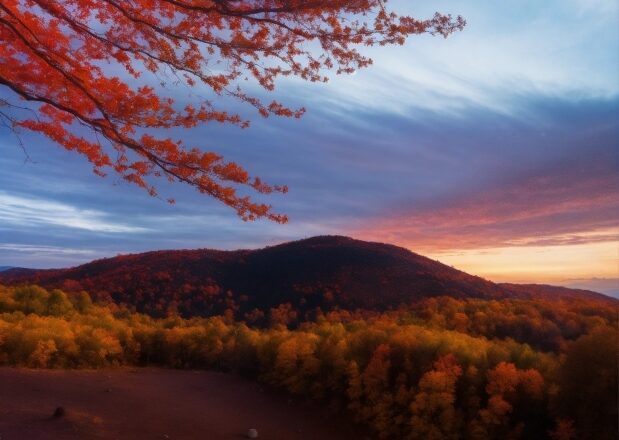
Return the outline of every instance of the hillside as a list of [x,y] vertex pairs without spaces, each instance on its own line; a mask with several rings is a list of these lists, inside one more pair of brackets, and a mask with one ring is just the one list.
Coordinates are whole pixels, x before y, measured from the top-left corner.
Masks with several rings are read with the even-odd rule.
[[[509,297],[530,297],[530,290],[512,285],[498,285],[396,246],[361,241],[339,236],[321,236],[256,250],[221,251],[205,249],[196,250],[160,251],[121,256],[99,260],[73,268],[56,270],[9,270],[0,274],[0,282],[9,285],[35,283],[48,288],[60,288],[69,292],[85,290],[101,300],[107,299],[156,316],[175,310],[185,316],[222,314],[227,310],[238,318],[246,317],[249,312],[256,319],[273,308],[286,303],[309,318],[319,308],[323,311],[338,309],[390,310],[423,298],[441,296],[493,299]],[[588,295],[584,293],[573,293],[577,296]]]
[[[576,438],[584,440],[615,440],[617,428],[617,300],[602,302],[577,293],[563,301],[567,292],[535,298],[526,285],[523,293],[500,299],[437,297],[419,299],[406,308],[381,313],[338,311],[312,321],[311,311],[300,304],[268,310],[261,322],[237,314],[204,318],[171,316],[159,319],[102,302],[93,303],[87,293],[69,294],[32,285],[0,287],[0,366],[68,369],[65,374],[33,383],[31,369],[21,378],[14,368],[0,371],[0,385],[5,402],[0,397],[0,432],[14,438],[112,438],[121,432],[134,438],[196,438],[196,431],[209,438],[240,438],[247,427],[256,426],[265,438],[301,438],[329,438],[423,439],[434,438],[541,439]],[[239,374],[289,393],[290,409],[295,409],[305,397],[316,401],[316,405],[338,415],[334,427],[342,428],[341,415],[361,423],[360,434],[328,433],[328,426],[320,424],[302,426],[293,420],[294,413],[246,388],[222,387],[227,376],[196,379],[196,373],[126,374],[102,374],[105,383],[96,384],[74,369],[138,366],[217,370]],[[226,305],[230,311],[251,301],[238,295],[225,293]],[[177,423],[196,408],[207,424]],[[57,404],[67,408],[66,416],[58,420],[49,416]],[[263,414],[256,422],[243,417],[255,410]],[[338,295],[324,295],[328,306],[338,302]],[[203,305],[216,304],[221,295],[214,294]],[[128,421],[124,408],[139,408]],[[79,283],[64,281],[67,286],[77,288]],[[313,418],[309,413],[296,420]]]

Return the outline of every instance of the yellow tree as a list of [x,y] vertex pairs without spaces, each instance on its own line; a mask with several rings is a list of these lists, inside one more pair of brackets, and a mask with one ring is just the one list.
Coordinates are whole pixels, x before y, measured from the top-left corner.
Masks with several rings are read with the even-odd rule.
[[412,416],[410,425],[411,431],[409,439],[442,440],[456,439],[460,437],[460,432],[461,419],[458,415],[455,408],[456,392],[456,382],[463,372],[455,357],[450,354],[442,357],[435,362],[433,370],[426,372],[420,379],[417,393],[411,406]]

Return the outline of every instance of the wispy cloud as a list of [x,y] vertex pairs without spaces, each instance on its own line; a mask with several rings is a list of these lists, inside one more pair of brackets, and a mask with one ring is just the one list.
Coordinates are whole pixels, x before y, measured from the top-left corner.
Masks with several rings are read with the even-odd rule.
[[[265,199],[278,211],[291,215],[290,224],[243,223],[228,209],[185,186],[161,183],[161,193],[175,197],[178,203],[172,207],[115,178],[98,179],[84,160],[40,137],[25,133],[26,148],[35,163],[24,164],[23,153],[10,133],[0,130],[0,244],[0,264],[46,267],[80,263],[100,256],[165,248],[213,247],[229,249],[260,246],[316,234],[337,233],[400,244],[421,252],[439,255],[475,273],[511,277],[518,271],[523,282],[550,271],[558,281],[575,275],[615,277],[617,265],[618,211],[617,190],[619,82],[619,36],[616,19],[619,9],[617,0],[520,0],[459,2],[451,0],[389,0],[391,9],[418,17],[430,17],[436,11],[463,15],[469,22],[465,30],[447,39],[425,36],[412,37],[404,47],[368,49],[376,64],[351,76],[336,77],[329,85],[285,79],[272,97],[292,106],[307,106],[308,114],[300,120],[256,118],[247,132],[227,125],[211,125],[170,133],[190,145],[220,152],[269,182],[289,184],[290,194]],[[166,90],[180,102],[188,98],[186,90]],[[252,116],[251,109],[234,105],[231,109]]]
[[135,233],[149,231],[141,227],[133,226],[112,220],[110,214],[97,210],[84,209],[64,203],[35,197],[12,195],[0,192],[0,225],[37,226],[37,227],[46,226],[84,230],[93,232],[110,233]]
[[83,247],[77,247],[36,244],[36,245],[25,243],[13,242],[11,243],[0,243],[0,265],[5,265],[18,267],[41,268],[55,267],[60,268],[73,266],[106,256],[114,255],[114,253]]
[[463,196],[442,202],[439,206],[398,212],[391,216],[371,222],[357,231],[357,236],[405,244],[415,249],[429,251],[443,251],[457,249],[477,249],[488,247],[573,245],[577,244],[619,241],[619,174],[582,176],[561,173],[553,175],[536,176],[501,188],[483,191],[478,194]]
[[56,246],[36,245],[13,243],[8,243],[6,244],[0,244],[0,251],[5,251],[18,252],[32,254],[45,254],[64,255],[87,256],[93,256],[97,255],[97,251],[89,249],[79,248],[81,249],[68,248]]
[[314,93],[315,99],[320,99],[343,112],[355,106],[399,113],[415,109],[450,114],[464,114],[472,107],[482,107],[506,114],[517,114],[522,111],[520,97],[532,94],[578,99],[616,96],[619,91],[619,83],[616,79],[619,74],[619,35],[616,24],[619,8],[617,0],[581,0],[536,2],[532,1],[506,0],[498,8],[492,0],[469,2],[396,0],[389,3],[393,9],[419,17],[429,17],[435,10],[463,15],[469,22],[465,30],[446,39],[422,36],[410,39],[404,48],[376,48],[371,53],[376,65],[352,78],[336,78],[329,94]]

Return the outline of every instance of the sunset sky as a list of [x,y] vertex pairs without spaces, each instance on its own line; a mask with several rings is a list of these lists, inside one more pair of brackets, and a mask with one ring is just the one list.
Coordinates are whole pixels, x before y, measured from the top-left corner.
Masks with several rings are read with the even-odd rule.
[[[490,280],[554,283],[619,294],[619,7],[617,0],[495,1],[389,1],[392,10],[428,18],[436,11],[464,15],[469,25],[448,39],[428,36],[412,37],[404,47],[371,48],[374,65],[351,76],[333,78],[328,84],[310,84],[297,80],[280,81],[274,98],[292,106],[305,106],[308,112],[301,120],[261,119],[248,108],[235,106],[254,121],[248,130],[214,124],[173,134],[191,145],[222,153],[270,183],[287,183],[290,193],[267,198],[277,211],[290,215],[290,224],[278,225],[264,221],[244,223],[231,210],[179,184],[159,187],[163,197],[174,196],[178,204],[170,205],[112,176],[97,178],[84,159],[63,150],[40,136],[22,135],[29,162],[13,134],[0,127],[0,266],[63,267],[121,253],[178,248],[252,248],[316,235],[339,234],[400,245]],[[186,88],[167,90],[179,101],[190,99]]]

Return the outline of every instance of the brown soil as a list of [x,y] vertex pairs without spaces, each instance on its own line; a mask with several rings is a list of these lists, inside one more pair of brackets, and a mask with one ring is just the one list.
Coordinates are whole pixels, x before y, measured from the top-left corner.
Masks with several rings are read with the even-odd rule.
[[[88,440],[92,439],[145,440],[243,439],[249,428],[258,429],[259,439],[307,439],[326,440],[363,439],[368,436],[340,417],[330,415],[326,409],[289,398],[264,388],[259,384],[232,375],[205,371],[185,371],[147,368],[108,370],[35,370],[15,368],[0,368],[0,440]],[[64,415],[60,417],[53,416],[57,407],[65,408]]]

